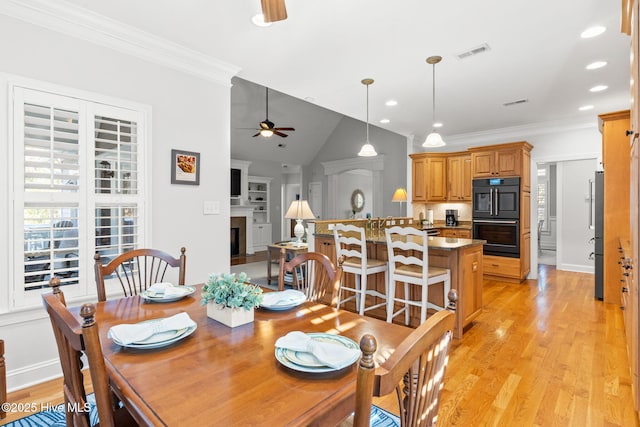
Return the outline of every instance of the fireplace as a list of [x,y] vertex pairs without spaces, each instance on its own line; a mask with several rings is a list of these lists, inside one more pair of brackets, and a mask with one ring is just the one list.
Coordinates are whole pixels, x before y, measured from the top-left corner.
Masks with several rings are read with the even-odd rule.
[[230,248],[231,252],[231,256],[245,255],[247,253],[246,248],[246,217],[231,217],[230,234],[230,238],[231,246]]

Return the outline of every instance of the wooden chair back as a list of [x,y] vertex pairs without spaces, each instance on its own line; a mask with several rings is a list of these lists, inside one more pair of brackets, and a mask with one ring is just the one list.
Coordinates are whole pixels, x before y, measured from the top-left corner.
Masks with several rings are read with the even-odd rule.
[[386,395],[395,391],[398,399],[399,413],[402,427],[433,426],[437,418],[440,392],[442,388],[455,319],[455,315],[447,310],[436,312],[410,334],[385,361],[376,369],[373,355],[377,347],[376,338],[369,334],[365,334],[360,341],[360,346],[363,353],[358,367],[356,397],[356,407],[353,424],[358,427],[369,427],[372,398]]
[[6,373],[5,360],[4,353],[5,355],[4,340],[0,340],[0,419],[6,418],[6,412],[4,403],[8,402],[7,401]]
[[95,264],[95,278],[99,301],[106,301],[105,278],[114,273],[119,281],[125,297],[135,295],[145,290],[155,283],[162,282],[169,267],[179,268],[178,285],[183,286],[185,282],[186,262],[185,247],[181,247],[180,254],[178,259],[165,252],[154,249],[137,249],[125,252],[114,259],[106,265],[102,265],[100,253],[94,256]]
[[67,427],[76,426],[87,427],[91,425],[82,369],[81,355],[86,354],[99,418],[100,426],[135,425],[127,411],[116,406],[117,400],[111,390],[108,379],[98,331],[98,326],[94,318],[96,307],[92,304],[84,304],[81,308],[80,314],[83,319],[82,325],[78,320],[67,308],[64,301],[64,296],[59,289],[60,282],[59,278],[55,277],[49,281],[54,292],[42,294],[44,306],[49,315],[55,336],[63,372],[63,387],[65,403],[66,423]]
[[278,290],[284,290],[285,286],[285,274],[290,273],[292,278],[291,282],[291,286],[304,292],[308,301],[319,301],[335,307],[337,303],[338,292],[342,275],[342,267],[341,265],[343,258],[339,259],[337,267],[325,254],[317,252],[306,252],[298,255],[289,261],[286,261],[286,251],[283,247],[280,254],[280,262],[278,284]]

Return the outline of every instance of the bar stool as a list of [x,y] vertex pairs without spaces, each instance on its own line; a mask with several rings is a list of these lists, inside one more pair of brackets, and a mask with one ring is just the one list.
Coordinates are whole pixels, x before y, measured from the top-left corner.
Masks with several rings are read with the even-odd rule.
[[[428,262],[428,232],[411,227],[401,227],[396,226],[385,229],[389,264],[389,279],[387,303],[387,322],[392,322],[393,318],[404,311],[405,315],[405,325],[409,325],[410,317],[410,306],[420,307],[420,324],[425,322],[428,307],[438,311],[446,309],[448,296],[451,285],[450,270],[437,267],[429,267]],[[443,302],[441,306],[428,301],[428,290],[429,286],[443,281]],[[416,300],[410,298],[409,284],[414,284],[421,287],[421,298]],[[404,298],[396,297],[395,286],[397,282],[404,282]],[[405,305],[395,312],[395,301]]]
[[[345,258],[342,267],[344,273],[350,273],[355,274],[355,287],[344,287],[344,274],[341,283],[338,295],[337,309],[343,303],[352,299],[356,300],[356,308],[361,316],[366,311],[387,305],[388,273],[388,267],[386,262],[381,260],[369,259],[367,255],[365,228],[347,224],[336,224],[334,228],[334,235],[336,251],[336,259]],[[386,295],[372,289],[367,289],[367,275],[384,272],[385,288]],[[385,301],[365,308],[367,295],[380,298]],[[350,297],[342,299],[343,291],[354,293]]]

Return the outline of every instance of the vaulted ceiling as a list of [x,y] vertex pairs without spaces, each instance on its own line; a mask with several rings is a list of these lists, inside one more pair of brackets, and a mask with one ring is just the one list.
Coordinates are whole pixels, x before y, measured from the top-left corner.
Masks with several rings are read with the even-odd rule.
[[[264,85],[274,89],[270,117],[277,125],[296,127],[295,136],[268,144],[287,143],[289,150],[300,150],[310,155],[343,114],[364,121],[366,92],[360,81],[367,76],[376,80],[370,88],[370,123],[403,135],[414,135],[421,141],[432,128],[432,67],[424,61],[430,55],[441,55],[444,59],[436,67],[436,118],[445,124],[439,131],[445,138],[497,129],[558,122],[595,121],[597,114],[629,108],[629,37],[620,32],[620,2],[597,0],[500,0],[439,2],[419,0],[286,0],[288,19],[264,28],[253,25],[250,18],[260,11],[260,0],[112,0],[108,1],[68,0],[74,4],[239,67],[238,77],[256,84],[233,89],[233,108],[237,116],[231,124],[233,139],[242,135],[237,128],[254,126],[264,119]],[[606,26],[606,32],[588,40],[580,37],[581,31],[593,25]],[[484,53],[460,59],[460,54],[485,45]],[[284,108],[284,98],[278,99],[278,92],[296,99],[292,108]],[[588,71],[586,65],[598,60],[608,62],[604,68]],[[607,85],[603,92],[589,92],[594,85]],[[594,105],[592,110],[578,111],[582,105]],[[397,106],[385,106],[387,100],[397,100]]]

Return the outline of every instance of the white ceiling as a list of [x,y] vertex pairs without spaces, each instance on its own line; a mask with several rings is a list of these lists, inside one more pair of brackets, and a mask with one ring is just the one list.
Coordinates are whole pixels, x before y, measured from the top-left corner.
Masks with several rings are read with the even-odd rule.
[[[366,89],[359,81],[368,77],[376,80],[370,88],[370,122],[390,131],[423,139],[431,129],[432,103],[432,67],[424,61],[430,55],[442,55],[444,60],[436,66],[436,118],[445,124],[439,131],[444,137],[526,125],[556,122],[595,121],[597,114],[629,108],[629,37],[620,32],[620,2],[609,0],[460,0],[456,1],[394,0],[286,0],[288,19],[264,28],[253,26],[250,18],[260,10],[260,0],[112,0],[106,1],[68,0],[75,4],[240,67],[239,77],[297,98],[360,120],[366,119]],[[271,143],[286,142],[290,150],[294,144],[308,151],[309,140],[321,139],[328,126],[318,126],[319,118],[299,103],[294,111],[277,112],[277,93],[273,94],[270,118],[278,126],[294,126],[293,136]],[[247,111],[239,112],[244,126],[232,122],[232,127],[252,127],[264,118],[264,92],[257,89],[244,91]],[[605,34],[592,39],[580,39],[580,33],[593,24],[607,27]],[[460,60],[456,55],[485,43],[491,48],[487,53]],[[596,60],[606,60],[606,68],[587,72],[585,65]],[[597,84],[609,85],[605,92],[591,93],[588,89]],[[528,98],[528,103],[507,107],[502,104]],[[327,112],[326,119],[335,126],[340,117]],[[594,110],[580,112],[577,108],[585,104],[594,104]],[[384,103],[390,99],[398,100],[398,106],[388,108]],[[389,118],[390,124],[378,124],[381,118]]]

